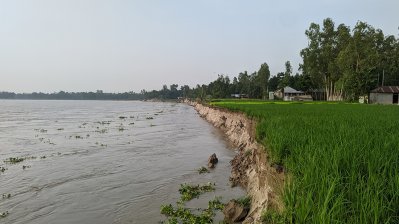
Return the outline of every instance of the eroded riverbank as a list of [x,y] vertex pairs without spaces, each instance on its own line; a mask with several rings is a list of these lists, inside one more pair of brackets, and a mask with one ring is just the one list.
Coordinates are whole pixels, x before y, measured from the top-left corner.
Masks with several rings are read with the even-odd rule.
[[200,116],[224,132],[226,136],[238,149],[237,153],[231,162],[232,170],[230,178],[233,184],[239,185],[246,189],[247,193],[251,198],[251,208],[247,217],[244,223],[259,223],[261,217],[262,211],[269,209],[282,210],[282,205],[279,197],[282,184],[284,180],[284,175],[278,172],[268,163],[267,154],[262,145],[258,144],[255,138],[255,130],[256,122],[241,113],[229,111],[225,109],[211,107],[194,102],[186,102],[194,107]]

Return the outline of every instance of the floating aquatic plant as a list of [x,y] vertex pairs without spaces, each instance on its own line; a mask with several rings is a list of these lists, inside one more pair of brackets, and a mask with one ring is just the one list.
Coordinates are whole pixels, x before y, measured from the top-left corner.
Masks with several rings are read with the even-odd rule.
[[181,201],[189,201],[194,198],[198,198],[202,193],[214,191],[215,189],[215,184],[209,182],[209,183],[202,185],[195,185],[185,184],[181,184],[179,191],[181,195]]
[[208,173],[209,173],[209,170],[205,167],[203,166],[197,170],[199,174]]
[[3,161],[6,163],[14,164],[19,163],[25,160],[25,158],[13,157],[11,157],[6,160]]
[[[172,206],[171,204],[167,205],[162,205],[160,213],[168,217],[165,223],[197,223],[202,224],[213,223],[213,219],[217,210],[222,211],[225,205],[221,201],[221,197],[216,197],[216,198],[208,202],[208,208],[204,209],[199,208],[195,209],[186,208],[183,204],[178,202],[176,207]],[[200,212],[198,215],[198,210]]]
[[31,167],[30,165],[23,165],[22,168],[24,170],[28,168],[32,168]]
[[5,199],[11,198],[11,194],[9,193],[7,194],[2,194],[2,198]]
[[0,218],[4,218],[8,216],[9,214],[9,212],[7,211],[5,212],[0,213]]

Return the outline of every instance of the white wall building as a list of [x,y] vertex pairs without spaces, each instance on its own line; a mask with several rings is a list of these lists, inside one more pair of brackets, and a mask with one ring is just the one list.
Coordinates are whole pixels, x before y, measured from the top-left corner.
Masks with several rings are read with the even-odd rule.
[[370,99],[369,97],[370,103],[381,104],[398,104],[399,106],[399,86],[382,86],[375,89],[370,92]]

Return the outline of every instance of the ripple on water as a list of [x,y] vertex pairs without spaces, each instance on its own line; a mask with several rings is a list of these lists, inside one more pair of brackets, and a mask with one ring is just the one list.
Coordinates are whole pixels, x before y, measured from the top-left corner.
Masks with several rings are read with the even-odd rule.
[[[173,203],[179,199],[178,189],[181,183],[197,183],[216,182],[216,191],[206,194],[198,200],[191,201],[189,206],[202,206],[208,200],[217,195],[228,199],[243,194],[241,188],[230,189],[228,178],[230,171],[229,162],[234,154],[217,130],[200,118],[192,108],[184,104],[168,103],[93,101],[11,101],[0,101],[0,166],[4,166],[8,169],[0,175],[0,193],[9,193],[13,196],[0,202],[0,212],[9,211],[9,216],[3,219],[1,223],[31,223],[155,223],[164,218],[159,214],[160,205]],[[220,159],[218,166],[208,174],[199,175],[197,169],[206,164],[207,158],[211,153],[216,153]],[[24,161],[18,164],[4,164],[3,159],[11,157],[33,157],[37,158]],[[23,170],[23,165],[31,167]]]

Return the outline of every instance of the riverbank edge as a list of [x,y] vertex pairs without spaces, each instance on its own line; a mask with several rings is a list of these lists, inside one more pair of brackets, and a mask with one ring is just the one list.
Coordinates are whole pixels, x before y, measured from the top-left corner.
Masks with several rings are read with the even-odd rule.
[[235,112],[222,108],[215,107],[191,101],[184,101],[189,105],[193,106],[200,116],[216,127],[222,130],[228,139],[238,148],[237,153],[231,162],[232,167],[230,179],[233,185],[239,185],[243,187],[251,198],[251,208],[246,219],[243,223],[261,223],[261,218],[262,212],[270,209],[278,211],[282,211],[283,207],[280,196],[284,180],[284,173],[279,173],[268,163],[268,157],[267,152],[263,146],[256,141],[256,121],[239,112]]

